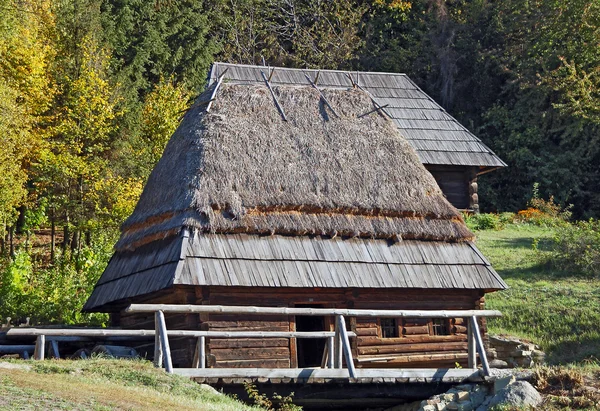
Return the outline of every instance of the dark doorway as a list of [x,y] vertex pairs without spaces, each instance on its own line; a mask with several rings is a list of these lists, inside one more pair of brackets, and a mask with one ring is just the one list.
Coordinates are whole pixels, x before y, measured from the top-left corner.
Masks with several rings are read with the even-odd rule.
[[[315,367],[320,367],[326,343],[325,338],[296,338],[297,349],[298,367],[300,368]],[[326,331],[325,326],[324,318],[319,316],[295,316],[296,326],[296,331]],[[320,305],[296,305],[296,307],[303,308],[324,308]]]

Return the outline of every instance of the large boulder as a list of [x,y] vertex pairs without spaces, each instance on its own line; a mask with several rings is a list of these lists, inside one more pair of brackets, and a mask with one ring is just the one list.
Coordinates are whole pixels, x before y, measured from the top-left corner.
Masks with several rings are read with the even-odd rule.
[[525,381],[517,381],[499,390],[486,406],[489,408],[500,405],[519,407],[527,407],[525,406],[537,407],[542,401],[542,397],[530,383]]

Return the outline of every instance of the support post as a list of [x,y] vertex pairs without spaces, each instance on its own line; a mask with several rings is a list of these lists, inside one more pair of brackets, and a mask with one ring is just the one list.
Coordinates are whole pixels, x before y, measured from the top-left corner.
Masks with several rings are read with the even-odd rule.
[[58,347],[58,343],[55,339],[51,340],[51,345],[53,353],[53,357],[56,359],[60,359],[59,349]]
[[470,324],[472,329],[472,333],[474,338],[476,342],[478,352],[485,376],[490,376],[490,371],[484,347],[476,317],[472,316],[470,319]]
[[469,324],[467,329],[468,339],[468,368],[477,368],[477,354],[476,341],[475,339],[472,325]]
[[161,343],[160,339],[159,328],[160,328],[158,310],[155,314],[155,339],[154,360],[154,364],[156,368],[161,368],[163,364],[163,352]]
[[159,327],[158,327],[161,345],[163,353],[164,359],[165,369],[167,373],[173,373],[173,369],[172,365],[170,348],[167,333],[165,317],[163,312],[160,309],[156,314]]
[[341,316],[336,316],[335,327],[334,344],[333,367],[337,369],[342,369],[342,356],[341,337],[338,317],[339,318]]
[[205,341],[205,336],[201,336],[197,338],[196,351],[194,357],[193,364],[193,368],[205,368],[206,364]]
[[350,378],[356,378],[356,373],[352,356],[350,344],[345,321],[344,317],[340,315],[338,318],[340,333],[344,356],[345,358]]
[[327,359],[327,365],[326,363],[327,368],[334,368],[333,364],[334,354],[334,337],[328,337],[327,340],[327,348],[328,352]]
[[36,344],[34,352],[34,359],[37,360],[44,360],[45,356],[45,335],[39,335],[36,340]]

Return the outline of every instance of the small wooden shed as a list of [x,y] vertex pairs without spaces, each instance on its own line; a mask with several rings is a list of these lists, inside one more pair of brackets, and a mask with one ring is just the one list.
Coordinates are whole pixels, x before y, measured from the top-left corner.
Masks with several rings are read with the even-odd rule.
[[[136,208],[124,224],[114,254],[83,310],[110,312],[112,325],[133,328],[153,328],[153,315],[125,314],[122,309],[131,303],[153,303],[385,309],[483,309],[485,293],[507,287],[473,243],[473,235],[466,227],[459,212],[448,202],[407,141],[373,98],[358,87],[271,86],[266,69],[263,84],[220,81],[213,83],[186,114],[151,175]],[[452,367],[467,360],[467,339],[464,319],[352,318],[349,325],[358,336],[353,342],[353,355],[358,367]],[[308,367],[320,364],[324,340],[269,339],[215,339],[207,342],[210,367]],[[180,314],[167,316],[168,329],[283,331],[332,330],[331,321],[319,317],[287,316],[260,318],[250,316]],[[190,366],[194,350],[194,340],[171,341],[174,366]]]
[[[400,73],[356,72],[286,68],[274,68],[270,81],[273,85],[304,86],[309,84],[306,75],[315,80],[320,87],[359,87],[368,92],[390,117],[404,138],[409,142],[428,171],[433,175],[445,196],[456,208],[473,212],[479,212],[479,205],[477,177],[507,165],[497,155],[478,138],[449,114],[406,75]],[[217,62],[213,64],[209,77],[209,84],[214,84],[223,72],[230,83],[251,84],[260,84],[264,81],[260,72],[268,70],[264,67]]]

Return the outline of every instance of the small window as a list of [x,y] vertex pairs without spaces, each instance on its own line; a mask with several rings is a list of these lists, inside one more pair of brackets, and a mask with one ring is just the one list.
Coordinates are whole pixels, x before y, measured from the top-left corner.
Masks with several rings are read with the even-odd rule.
[[441,319],[437,318],[432,320],[432,334],[436,336],[450,335],[450,328],[446,319]]
[[380,318],[381,336],[383,338],[396,338],[399,336],[398,331],[398,327],[397,320],[393,318]]

